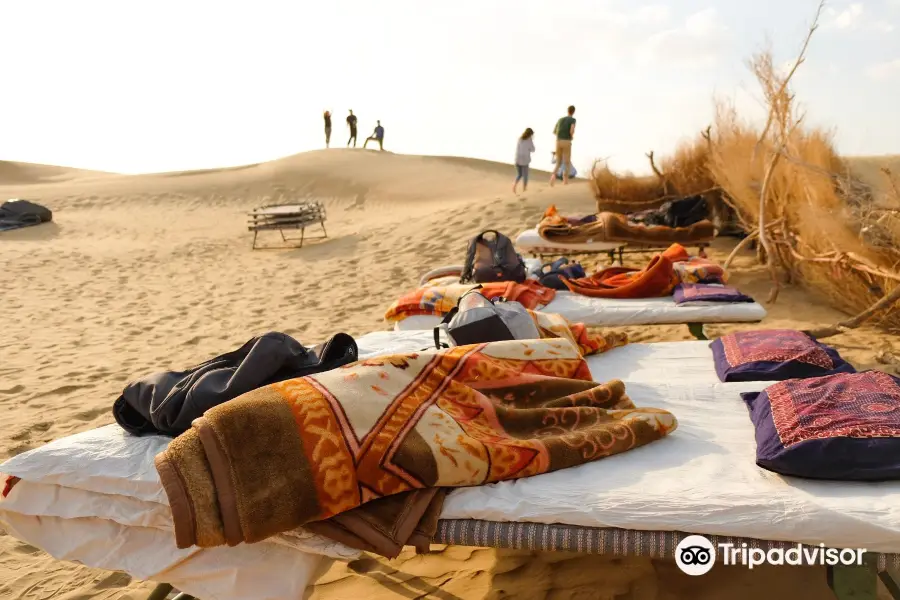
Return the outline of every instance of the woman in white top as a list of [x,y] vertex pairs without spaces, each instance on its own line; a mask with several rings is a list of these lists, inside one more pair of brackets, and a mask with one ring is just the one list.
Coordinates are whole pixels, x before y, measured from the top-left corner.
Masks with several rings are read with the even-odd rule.
[[533,139],[534,132],[531,128],[527,128],[517,142],[516,155],[515,163],[517,174],[513,187],[513,192],[517,194],[517,186],[519,181],[523,180],[523,192],[527,190],[529,170],[529,165],[531,161],[531,155],[535,150]]

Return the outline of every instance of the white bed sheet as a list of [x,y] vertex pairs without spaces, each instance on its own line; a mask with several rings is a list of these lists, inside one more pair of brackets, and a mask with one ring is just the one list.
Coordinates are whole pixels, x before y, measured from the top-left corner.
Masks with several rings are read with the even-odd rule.
[[565,243],[547,240],[541,237],[536,228],[532,228],[523,231],[517,236],[514,245],[518,250],[533,252],[544,250],[546,251],[563,253],[568,252],[587,251],[592,252],[601,251],[606,251],[626,246],[626,242],[612,242],[602,241],[583,243]]
[[[515,481],[457,490],[448,495],[441,518],[468,518],[656,530],[672,530],[864,548],[881,552],[900,552],[900,483],[817,482],[781,477],[756,467],[754,433],[739,392],[764,389],[766,382],[720,384],[714,372],[708,341],[629,345],[587,359],[595,380],[622,379],[636,405],[670,409],[680,424],[670,436],[641,448],[575,468]],[[169,582],[187,592],[209,600],[240,598],[300,598],[323,557],[297,549],[309,540],[285,539],[229,548],[176,550],[161,488],[153,485],[151,438],[130,438],[130,444],[144,444],[145,462],[138,468],[131,459],[122,459],[124,437],[115,425],[62,439],[0,464],[0,472],[24,478],[0,504],[0,519],[13,535],[60,558],[107,569],[129,572],[135,577]],[[358,339],[361,356],[420,350],[432,342],[431,331],[376,332]],[[100,462],[85,470],[85,460],[71,457],[90,450]],[[290,572],[291,578],[272,575]]]
[[[701,302],[677,305],[672,297],[640,299],[609,299],[593,298],[566,291],[558,291],[552,301],[540,310],[544,312],[560,314],[571,321],[593,326],[619,326],[661,324],[677,324],[693,322],[704,323],[725,323],[758,322],[764,319],[768,313],[760,303],[729,303]],[[440,317],[429,315],[415,315],[395,323],[395,330],[402,331],[432,329],[441,321]]]

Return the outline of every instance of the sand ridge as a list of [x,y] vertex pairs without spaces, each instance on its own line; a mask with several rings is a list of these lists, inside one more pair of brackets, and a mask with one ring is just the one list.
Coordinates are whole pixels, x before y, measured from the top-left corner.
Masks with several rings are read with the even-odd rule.
[[[462,263],[468,239],[485,229],[498,229],[511,237],[536,221],[551,202],[565,212],[593,213],[594,202],[584,180],[548,188],[549,173],[532,171],[531,189],[520,198],[509,193],[515,169],[507,165],[463,158],[404,156],[386,152],[334,149],[243,167],[145,175],[117,175],[0,163],[0,201],[17,196],[39,202],[54,210],[54,223],[0,234],[0,278],[5,319],[0,347],[0,461],[57,438],[112,422],[111,405],[129,379],[162,369],[181,368],[235,348],[253,336],[271,330],[285,332],[310,346],[341,330],[354,335],[387,328],[382,317],[387,306],[431,267]],[[825,590],[823,572],[816,569],[730,575],[703,586],[678,572],[672,563],[448,547],[428,556],[405,555],[393,562],[369,559],[331,567],[308,594],[315,598],[716,598],[727,585],[729,598],[749,598],[767,583],[771,598],[801,598],[801,590]],[[0,537],[0,598],[136,598],[152,584],[57,561],[3,533]],[[297,250],[253,251],[244,213],[262,204],[309,197],[325,200],[328,237]],[[783,291],[764,325],[802,328],[834,322],[842,317],[805,291],[792,287]],[[886,354],[900,355],[900,343],[874,329],[862,329],[830,340],[857,367],[895,369],[877,361]],[[747,254],[735,262],[732,282],[754,296],[766,297],[767,275]],[[685,326],[625,327],[634,342],[690,339]],[[722,239],[712,249],[712,257],[723,261],[734,242]],[[753,325],[710,327],[712,334]],[[630,262],[639,265],[649,257],[636,256]],[[585,264],[603,264],[603,256]]]

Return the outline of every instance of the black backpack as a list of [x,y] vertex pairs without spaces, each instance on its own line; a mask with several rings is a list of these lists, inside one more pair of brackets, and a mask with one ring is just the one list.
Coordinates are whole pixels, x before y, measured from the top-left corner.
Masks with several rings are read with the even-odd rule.
[[[469,242],[466,259],[462,274],[459,283],[483,283],[505,281],[512,281],[518,283],[523,283],[527,276],[525,263],[521,256],[517,253],[511,240],[504,235],[494,230],[483,231]],[[494,239],[490,240],[484,237],[488,234],[493,234]]]

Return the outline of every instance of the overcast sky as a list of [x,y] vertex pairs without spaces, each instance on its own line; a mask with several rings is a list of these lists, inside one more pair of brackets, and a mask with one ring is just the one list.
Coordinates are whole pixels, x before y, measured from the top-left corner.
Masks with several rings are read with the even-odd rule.
[[[617,0],[455,0],[449,3],[426,0],[269,0],[208,2],[204,0],[0,0],[0,158],[132,173],[228,166],[267,160],[324,146],[322,110],[334,111],[333,147],[346,144],[346,110],[354,109],[364,138],[381,119],[387,149],[404,153],[470,156],[512,162],[516,138],[527,126],[536,130],[536,167],[549,164],[553,125],[570,103],[576,105],[578,123],[572,158],[580,169],[599,157],[608,157],[613,167],[645,170],[648,149],[661,154],[710,123],[714,94],[732,98],[749,114],[758,109],[756,86],[744,62],[770,41],[780,65],[795,57],[818,0],[672,0],[661,4]],[[900,153],[900,0],[831,1],[794,86],[812,122],[834,130],[839,151],[847,155]]]

